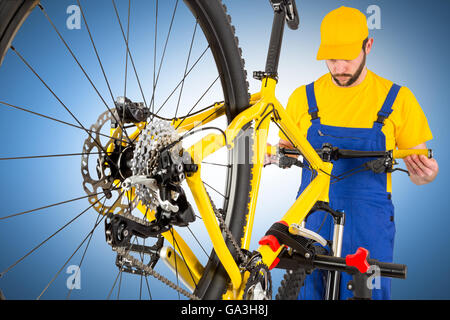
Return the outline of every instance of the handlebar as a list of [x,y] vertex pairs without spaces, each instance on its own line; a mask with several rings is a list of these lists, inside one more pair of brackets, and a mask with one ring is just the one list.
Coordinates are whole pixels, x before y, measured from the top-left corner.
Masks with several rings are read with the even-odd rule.
[[[340,159],[347,158],[345,159],[354,158],[379,158],[391,156],[394,159],[402,159],[408,156],[413,155],[423,155],[429,158],[433,158],[433,153],[432,149],[402,149],[386,151],[367,151],[349,150],[330,147],[333,154],[334,160]],[[294,155],[301,156],[300,150],[284,148],[279,148],[276,146],[267,145],[266,153],[273,156],[278,155]],[[315,150],[320,154],[324,152],[324,148],[320,149]]]
[[[335,257],[323,255],[316,255],[313,262],[313,267],[326,270],[346,272],[350,274],[354,273],[359,271],[354,267],[346,265],[346,259],[344,258]],[[395,278],[402,279],[406,279],[407,275],[407,266],[402,264],[397,264],[391,263],[381,262],[375,259],[366,259],[370,266],[374,265],[379,268],[380,276],[385,277]]]

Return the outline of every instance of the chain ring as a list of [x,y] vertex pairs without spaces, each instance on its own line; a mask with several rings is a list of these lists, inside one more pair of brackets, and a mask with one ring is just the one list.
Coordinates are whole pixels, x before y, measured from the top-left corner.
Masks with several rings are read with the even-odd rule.
[[263,263],[259,263],[250,270],[250,275],[247,281],[244,291],[243,300],[272,300],[272,285],[271,274],[269,268]]

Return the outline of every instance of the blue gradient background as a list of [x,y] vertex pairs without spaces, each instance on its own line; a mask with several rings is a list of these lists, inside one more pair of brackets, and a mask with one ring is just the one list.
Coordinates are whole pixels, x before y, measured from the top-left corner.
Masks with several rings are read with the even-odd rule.
[[[367,63],[369,68],[379,75],[410,88],[423,108],[435,137],[427,145],[434,150],[440,166],[439,176],[432,184],[419,187],[412,184],[405,174],[393,174],[393,198],[396,209],[396,225],[395,262],[408,264],[408,280],[393,280],[392,299],[448,299],[450,283],[448,268],[450,258],[448,145],[449,133],[447,122],[449,118],[448,61],[449,44],[446,40],[449,31],[450,3],[445,0],[430,1],[349,1],[323,0],[319,1],[297,1],[301,19],[300,29],[296,31],[286,29],[279,70],[280,80],[277,92],[278,99],[285,105],[291,92],[298,86],[311,82],[327,72],[325,63],[314,60],[320,40],[320,23],[325,14],[343,4],[365,11],[369,5],[376,4],[381,8],[381,29],[370,31],[375,43]],[[79,118],[83,124],[93,123],[105,108],[66,51],[41,13],[35,9],[14,42],[15,46],[49,83],[54,90]],[[2,216],[83,195],[78,157],[37,160],[5,161],[0,162]],[[0,279],[0,287],[8,299],[33,299],[38,295],[92,227],[97,216],[87,214],[54,238]],[[0,110],[0,127],[4,137],[1,157],[37,154],[72,153],[80,151],[85,137],[81,131],[2,106]],[[88,205],[78,202],[9,220],[0,221],[0,270],[4,269]],[[267,0],[226,0],[249,73],[263,69],[272,22],[272,10]],[[74,122],[49,93],[10,51],[0,71],[0,100],[21,106],[70,122]],[[82,1],[115,96],[122,95],[125,48],[110,1]],[[299,182],[300,170],[283,171],[275,167],[267,167],[262,180],[252,247],[272,223],[278,220],[294,200]],[[104,241],[103,225],[94,235],[82,268],[81,289],[72,291],[72,299],[106,298],[117,274],[114,255]],[[148,100],[151,94],[153,49],[153,24],[154,6],[153,2],[133,1],[130,47]],[[75,53],[108,103],[110,98],[83,24],[81,30],[68,30],[65,26],[67,7],[76,1],[46,1],[42,2],[67,41],[72,44]],[[168,90],[181,77],[184,67],[186,46],[189,45],[192,29],[178,26],[178,32],[170,40],[167,53],[170,63],[162,67],[161,90]],[[49,299],[64,298],[67,293],[65,268],[42,298]],[[138,299],[139,278],[124,274],[120,298]],[[189,94],[198,84],[211,83],[207,63],[199,68],[197,76],[185,90]],[[165,299],[177,299],[177,294],[149,278],[153,296]],[[140,94],[130,67],[128,96],[140,101]],[[160,1],[160,20],[168,22],[173,1]],[[163,43],[167,30],[167,23],[158,32],[159,46],[157,57],[161,57]],[[192,26],[192,20],[186,10],[179,10],[177,20]],[[125,26],[127,1],[117,1],[122,21]],[[201,40],[194,44],[192,56],[197,57],[205,47]],[[274,287],[278,286],[283,273],[276,269],[273,273]],[[215,86],[206,101],[216,101],[219,87]],[[249,78],[251,93],[259,90],[259,82]],[[187,105],[198,98],[187,94],[182,101]],[[270,134],[270,142],[277,143],[277,128]],[[77,264],[81,256],[79,252],[69,264]],[[165,96],[157,94],[157,106]]]

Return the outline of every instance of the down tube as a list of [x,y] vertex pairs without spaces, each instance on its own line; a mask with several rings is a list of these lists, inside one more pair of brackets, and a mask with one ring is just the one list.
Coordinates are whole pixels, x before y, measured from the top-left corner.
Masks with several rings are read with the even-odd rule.
[[[287,223],[289,226],[294,223],[297,224],[301,222],[319,199],[323,198],[325,193],[328,195],[330,176],[324,173],[319,173],[313,181],[308,186],[297,199],[281,220]],[[263,262],[268,266],[272,266],[283,247],[282,245],[274,252],[269,245],[261,245],[258,249],[262,256]]]
[[[309,162],[313,170],[316,170],[317,175],[305,190],[304,190],[281,220],[289,225],[302,222],[317,201],[329,202],[329,189],[331,172],[333,167],[332,163],[322,161],[318,154],[296,126],[284,109],[278,105],[274,105],[278,116],[274,121],[278,123],[286,134],[290,137],[295,146]],[[262,245],[257,249],[262,255],[264,264],[272,266],[283,246],[274,252],[268,245]]]

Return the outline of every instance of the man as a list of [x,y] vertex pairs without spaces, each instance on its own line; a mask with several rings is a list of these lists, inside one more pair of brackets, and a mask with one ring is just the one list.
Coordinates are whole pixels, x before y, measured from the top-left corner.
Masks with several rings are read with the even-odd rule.
[[[317,56],[317,60],[325,60],[329,72],[311,84],[297,88],[289,99],[287,110],[314,148],[321,148],[323,143],[330,143],[334,146],[344,149],[375,151],[397,149],[426,149],[426,141],[431,140],[432,136],[425,116],[413,94],[408,88],[398,86],[367,69],[366,59],[372,48],[374,40],[370,39],[365,15],[353,8],[341,7],[326,15],[321,26],[321,43]],[[386,262],[392,262],[395,230],[394,219],[394,210],[391,199],[391,173],[376,174],[371,171],[361,171],[330,185],[330,206],[337,210],[344,210],[346,217],[344,233],[342,256],[354,253],[359,246],[369,250],[371,258]],[[421,156],[410,156],[404,159],[411,181],[417,185],[430,184],[436,177],[439,168],[436,160]],[[315,299],[322,299],[324,294],[324,272],[316,271],[306,280],[298,298]],[[332,218],[322,212],[316,212],[308,218],[306,227],[329,239],[332,231]],[[337,176],[357,167],[368,159],[342,159],[334,163],[332,175]],[[390,299],[390,279],[381,278],[381,289],[373,289],[373,299]],[[340,299],[348,299],[353,294],[346,288],[351,276],[342,273],[340,293]],[[311,181],[311,171],[303,170],[299,195]],[[280,147],[292,148],[291,142],[280,132]]]

